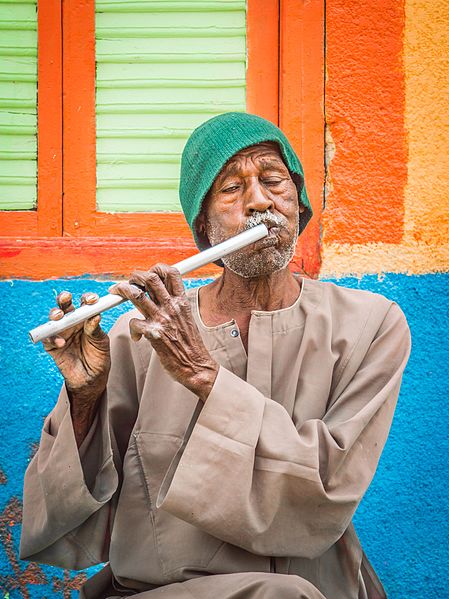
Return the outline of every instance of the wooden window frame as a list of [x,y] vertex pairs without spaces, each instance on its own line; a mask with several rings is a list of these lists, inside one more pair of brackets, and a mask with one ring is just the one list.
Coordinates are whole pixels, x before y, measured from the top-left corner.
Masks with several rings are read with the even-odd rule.
[[[175,263],[197,251],[182,213],[105,213],[96,210],[95,23],[95,0],[64,0],[62,15],[57,0],[38,0],[38,67],[39,71],[38,136],[38,209],[31,214],[2,214],[0,218],[9,218],[12,227],[6,229],[8,237],[0,237],[0,254],[4,259],[0,275],[6,277],[41,279],[55,277],[86,275],[112,277],[127,275],[132,269],[144,269],[157,262]],[[292,0],[247,0],[247,110],[269,119],[282,128],[303,162],[308,190],[315,216],[299,239],[292,269],[316,277],[320,261],[320,223],[324,176],[324,118],[323,114],[324,66],[324,0],[302,3]],[[215,274],[222,270],[210,264],[196,272],[197,277]],[[54,59],[62,57],[62,64]]]
[[37,144],[37,208],[33,210],[10,210],[0,211],[0,236],[33,237],[53,237],[62,235],[62,53],[61,4],[60,0],[37,0],[37,13],[38,51],[37,55],[38,87],[37,118],[38,127]]

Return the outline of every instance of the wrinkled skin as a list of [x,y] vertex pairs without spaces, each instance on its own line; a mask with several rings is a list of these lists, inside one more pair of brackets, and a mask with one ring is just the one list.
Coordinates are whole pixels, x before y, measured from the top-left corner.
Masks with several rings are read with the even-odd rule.
[[270,235],[256,244],[243,248],[224,258],[223,262],[228,269],[244,278],[266,277],[275,272],[285,268],[293,256],[298,234],[299,214],[305,210],[302,205],[298,211],[298,191],[274,143],[263,143],[243,150],[230,159],[214,182],[206,198],[204,208],[197,222],[198,229],[205,235],[213,246],[225,239],[261,222],[265,223],[270,229]]
[[[44,349],[51,355],[64,378],[71,403],[72,418],[74,422],[75,437],[79,445],[85,437],[95,414],[96,401],[102,394],[106,386],[111,363],[108,336],[100,327],[101,316],[99,315],[64,331],[57,336],[43,340]],[[67,291],[63,291],[56,297],[57,307],[50,309],[49,320],[58,320],[75,309],[72,300],[72,295]],[[96,303],[99,299],[97,294],[87,293],[81,297],[81,305]]]
[[222,276],[209,285],[200,289],[200,309],[203,321],[209,326],[214,326],[234,318],[239,326],[242,342],[247,351],[251,310],[273,311],[292,305],[299,295],[298,281],[293,277],[287,265],[296,244],[300,214],[306,209],[298,203],[298,191],[283,161],[277,143],[267,142],[246,148],[232,157],[215,180],[208,194],[202,211],[197,220],[199,234],[212,236],[211,242],[215,243],[242,231],[250,220],[266,222],[267,226],[275,225],[268,238],[263,239],[240,250],[231,256],[227,267],[226,260]]
[[124,282],[114,285],[109,291],[132,301],[145,318],[130,320],[130,335],[136,342],[143,336],[148,339],[157,353],[162,364],[173,378],[197,395],[201,400],[205,401],[212,387],[218,372],[218,364],[212,359],[203,342],[193,317],[190,304],[185,293],[181,275],[175,268],[162,264],[156,264],[148,272],[138,271],[133,273],[128,283]]
[[[238,152],[223,168],[207,196],[204,209],[197,219],[197,230],[215,244],[240,232],[257,220],[272,228],[269,236],[242,249],[230,260],[226,260],[223,275],[200,291],[200,310],[203,321],[210,327],[235,318],[239,326],[243,345],[247,350],[249,322],[252,310],[275,310],[290,306],[298,297],[300,288],[287,267],[296,243],[299,214],[304,208],[298,205],[298,192],[283,161],[277,145],[273,143],[261,143]],[[130,335],[135,342],[145,336],[157,353],[163,366],[172,377],[194,393],[204,402],[212,389],[219,367],[207,351],[193,317],[179,271],[165,264],[157,264],[145,272],[136,270],[127,282],[121,282],[111,287],[109,291],[131,301],[143,316],[130,320]],[[91,426],[99,399],[105,388],[110,367],[109,342],[107,335],[101,330],[97,316],[55,338],[45,341],[44,346],[54,359],[65,379],[70,398],[76,439],[79,446]],[[68,292],[58,295],[58,308],[51,311],[50,318],[57,319],[73,308]],[[92,303],[99,299],[93,294],[85,294],[82,301]]]

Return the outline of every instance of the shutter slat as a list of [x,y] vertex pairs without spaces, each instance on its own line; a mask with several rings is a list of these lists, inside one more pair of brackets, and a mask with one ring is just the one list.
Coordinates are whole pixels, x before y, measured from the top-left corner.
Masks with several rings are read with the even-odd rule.
[[0,210],[33,210],[36,206],[37,196],[37,23],[36,0],[22,0],[9,1],[1,0],[0,5]]

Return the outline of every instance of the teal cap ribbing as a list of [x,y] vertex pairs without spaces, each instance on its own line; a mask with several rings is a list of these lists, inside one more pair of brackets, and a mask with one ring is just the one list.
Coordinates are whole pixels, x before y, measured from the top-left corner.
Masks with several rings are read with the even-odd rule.
[[312,215],[312,209],[305,189],[303,168],[297,156],[283,132],[271,122],[252,114],[232,112],[214,117],[205,122],[193,131],[187,142],[182,155],[179,192],[182,209],[193,234],[197,246],[202,250],[208,247],[198,238],[195,228],[195,220],[200,212],[203,201],[214,181],[228,160],[235,154],[245,148],[262,142],[271,141],[278,144],[287,167],[291,173],[300,177],[292,177],[298,189],[298,199],[305,209],[300,215],[299,234],[304,230]]

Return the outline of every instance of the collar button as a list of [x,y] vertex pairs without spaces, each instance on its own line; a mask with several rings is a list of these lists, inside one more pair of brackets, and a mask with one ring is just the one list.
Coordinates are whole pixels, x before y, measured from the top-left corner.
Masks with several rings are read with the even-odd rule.
[[232,337],[238,337],[239,335],[239,331],[236,329],[232,329],[230,333]]

